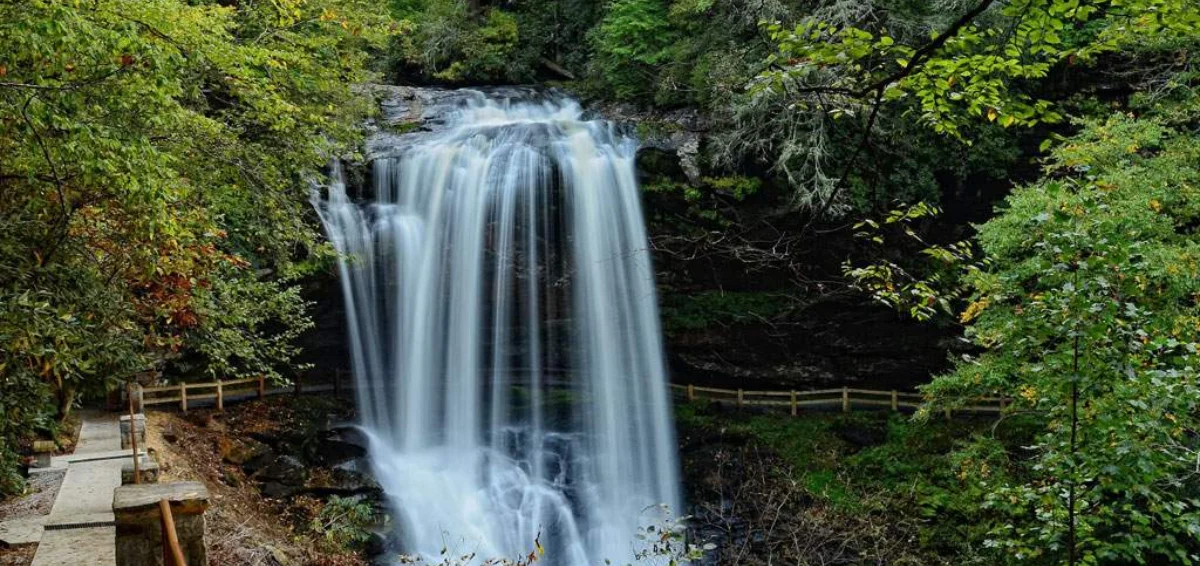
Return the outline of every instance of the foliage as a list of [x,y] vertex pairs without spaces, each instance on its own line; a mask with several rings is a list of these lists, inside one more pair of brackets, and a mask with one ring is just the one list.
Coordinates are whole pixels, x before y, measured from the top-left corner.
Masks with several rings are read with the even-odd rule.
[[[177,362],[182,372],[198,361],[207,374],[278,373],[296,351],[284,343],[309,324],[291,280],[320,266],[330,253],[316,242],[306,185],[333,154],[349,151],[367,105],[350,91],[350,84],[364,79],[365,50],[383,38],[383,23],[365,0],[285,0],[263,3],[103,0],[87,2],[68,0],[4,1],[0,3],[0,169],[0,324],[6,450],[45,413],[67,414],[78,394],[97,393],[140,370]],[[53,408],[37,402],[13,408],[8,400],[55,399]]]
[[[717,430],[730,446],[747,446],[747,453],[777,455],[783,463],[767,465],[770,473],[780,476],[773,482],[796,485],[801,495],[770,492],[742,507],[742,513],[766,513],[768,521],[788,521],[762,510],[764,498],[776,502],[785,496],[805,502],[798,508],[789,508],[786,517],[817,516],[803,525],[796,547],[814,549],[822,536],[834,538],[836,544],[865,546],[842,563],[854,563],[892,544],[905,549],[882,563],[945,564],[992,564],[977,552],[987,529],[979,503],[988,482],[1008,478],[1015,468],[1009,454],[1031,439],[1029,424],[1018,418],[987,443],[978,445],[974,439],[989,432],[990,422],[968,420],[918,422],[899,414],[868,413],[838,414],[804,413],[795,418],[780,413],[733,415],[708,411],[702,404],[692,403],[677,407],[682,437],[688,438]],[[739,492],[722,495],[722,505],[739,505]],[[706,460],[698,463],[707,477],[715,464]],[[891,533],[872,525],[878,520],[898,530]],[[760,526],[765,533],[775,532],[771,522]],[[736,461],[729,464],[738,469],[752,464]],[[898,536],[911,546],[889,540]],[[822,531],[843,530],[836,537]],[[820,563],[795,560],[787,563]]]
[[668,19],[667,6],[662,0],[615,0],[609,4],[605,17],[590,35],[596,53],[593,64],[618,99],[634,99],[651,94],[645,89],[653,85],[657,67],[669,60],[671,47],[676,39]]
[[[789,122],[782,152],[760,151],[798,187],[800,204],[822,215],[838,211],[851,180],[848,175],[871,150],[871,141],[895,117],[912,116],[935,132],[971,142],[967,129],[980,122],[1000,124],[1003,128],[1061,121],[1059,110],[1028,87],[1044,81],[1055,67],[1087,62],[1101,54],[1148,37],[1189,37],[1200,27],[1200,10],[1192,1],[1023,0],[1015,3],[978,0],[943,22],[930,17],[931,32],[927,35],[889,26],[890,21],[877,17],[851,17],[818,13],[795,24],[772,23],[766,27],[777,49],[766,60],[767,68],[752,81],[744,121]],[[754,149],[756,127],[735,137],[734,149]],[[786,108],[787,113],[766,119],[763,108]],[[827,171],[835,155],[842,164],[840,173]],[[849,153],[830,151],[838,143],[847,145]]]
[[372,504],[365,498],[332,496],[309,525],[311,530],[321,536],[329,543],[338,548],[358,548],[365,544],[371,537],[373,526],[380,521]]
[[1196,382],[1198,252],[1194,231],[1199,219],[1200,146],[1195,138],[1155,123],[1119,115],[1083,123],[1084,132],[1054,150],[1047,181],[1014,192],[1001,215],[980,227],[979,241],[993,265],[971,275],[973,323],[968,335],[983,351],[925,388],[936,404],[951,406],[981,394],[1012,396],[1011,412],[1037,415],[1041,427],[1022,467],[1026,480],[989,482],[984,502],[994,514],[987,541],[997,560],[1027,563],[1101,563],[1154,561],[1189,564],[1200,560],[1200,498],[1194,484],[1200,395]]
[[427,0],[422,7],[406,9],[412,14],[405,22],[412,33],[398,36],[394,44],[395,55],[403,65],[414,68],[427,77],[454,83],[484,83],[501,81],[518,82],[528,78],[530,62],[516,58],[520,37],[517,19],[509,12],[496,8],[485,9],[482,15],[475,12],[466,0]]
[[[922,202],[911,206],[902,206],[890,212],[880,221],[865,219],[854,226],[857,237],[878,246],[895,246],[895,237],[885,241],[885,229],[897,229],[909,243],[916,245],[919,251],[900,254],[912,267],[905,267],[895,261],[884,259],[870,264],[854,267],[848,260],[843,266],[844,275],[858,288],[882,304],[906,312],[915,320],[929,320],[939,313],[951,314],[957,311],[956,302],[970,291],[962,281],[964,273],[970,274],[982,266],[974,261],[975,251],[970,241],[962,241],[945,244],[930,244],[918,234],[913,225],[918,221],[937,216],[941,212],[939,208]],[[965,322],[973,316],[967,311],[963,316]]]

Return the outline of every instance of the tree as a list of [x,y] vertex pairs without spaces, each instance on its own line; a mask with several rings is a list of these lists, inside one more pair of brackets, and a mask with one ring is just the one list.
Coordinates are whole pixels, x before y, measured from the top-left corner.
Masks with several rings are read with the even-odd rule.
[[351,150],[367,104],[351,92],[351,85],[364,79],[365,52],[383,36],[383,25],[363,0],[282,0],[266,3],[185,2],[180,0],[0,0],[0,345],[0,391],[6,472],[18,437],[49,414],[66,415],[79,393],[102,392],[114,381],[151,366],[188,362],[178,370],[217,375],[264,373],[277,378],[296,350],[285,343],[308,324],[292,280],[323,257],[307,200],[309,181],[334,155]]
[[979,242],[992,264],[967,277],[975,295],[963,318],[971,322],[967,334],[983,353],[960,362],[954,372],[938,378],[925,389],[935,407],[956,407],[980,396],[1001,395],[1014,399],[1007,413],[1033,415],[1042,427],[1026,454],[1015,454],[1016,480],[989,484],[985,506],[996,513],[987,544],[1010,562],[1055,564],[1151,562],[1190,564],[1200,561],[1200,493],[1196,486],[1200,408],[1196,353],[1200,335],[1200,248],[1194,234],[1200,218],[1200,141],[1150,120],[1119,116],[1085,122],[1083,132],[1054,151],[1046,181],[1016,191],[1001,214],[980,227]]
[[[933,28],[928,36],[908,30],[890,30],[873,14],[817,14],[788,29],[777,23],[767,27],[778,49],[766,61],[768,69],[758,75],[750,87],[758,101],[780,99],[789,112],[808,117],[794,128],[792,146],[824,147],[835,131],[848,130],[857,138],[848,155],[838,152],[839,167],[831,171],[832,152],[781,152],[775,167],[789,173],[801,193],[799,200],[821,216],[838,205],[846,189],[848,176],[870,150],[872,137],[878,134],[880,123],[887,115],[910,114],[938,133],[963,138],[966,126],[982,120],[1009,127],[1061,121],[1062,116],[1050,100],[1040,99],[1029,86],[1045,78],[1055,66],[1076,64],[1145,37],[1188,37],[1200,27],[1200,7],[1190,0],[977,0]],[[789,160],[803,159],[798,178]]]

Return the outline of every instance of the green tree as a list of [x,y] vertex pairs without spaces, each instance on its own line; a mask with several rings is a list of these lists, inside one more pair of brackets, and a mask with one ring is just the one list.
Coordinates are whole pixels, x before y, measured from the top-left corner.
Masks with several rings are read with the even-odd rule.
[[0,0],[0,400],[5,471],[10,470],[17,439],[47,415],[67,415],[80,393],[98,393],[136,371],[166,363],[201,360],[200,371],[216,375],[263,372],[278,378],[295,351],[282,343],[309,324],[291,280],[328,255],[319,244],[307,199],[309,181],[335,155],[352,150],[367,103],[351,92],[351,85],[365,79],[366,51],[382,39],[384,26],[365,0],[278,0],[266,3],[187,2],[179,0]]
[[[927,19],[933,30],[929,35],[889,27],[887,19],[819,12],[792,27],[776,23],[767,28],[778,49],[765,61],[768,68],[751,82],[752,102],[779,100],[795,118],[792,137],[800,141],[784,146],[819,148],[799,155],[784,151],[776,156],[776,167],[788,172],[791,160],[801,156],[807,162],[797,183],[804,202],[821,214],[834,210],[846,193],[851,173],[871,148],[871,141],[890,116],[911,115],[934,131],[970,141],[968,126],[984,121],[1010,127],[1061,121],[1061,112],[1048,100],[1039,98],[1029,86],[1039,84],[1057,65],[1082,64],[1120,47],[1153,38],[1192,37],[1200,27],[1200,7],[1190,0],[975,0],[959,13]],[[848,144],[848,152],[828,152],[832,133],[847,132],[858,139]],[[827,164],[835,155],[840,167],[830,173]]]
[[1148,562],[1190,564],[1200,561],[1200,492],[1195,481],[1200,413],[1196,352],[1200,334],[1200,250],[1194,234],[1200,217],[1200,142],[1148,119],[1139,120],[1120,115],[1086,123],[1083,132],[1054,151],[1047,181],[1015,191],[1000,216],[980,226],[979,242],[992,264],[969,275],[974,301],[964,314],[970,339],[983,350],[925,388],[935,407],[962,405],[979,396],[1002,395],[1013,398],[1007,413],[1036,415],[1043,427],[1024,454],[1014,455],[1019,470],[1010,481],[988,483],[985,506],[997,513],[987,541],[998,558],[1015,563],[1080,564]]

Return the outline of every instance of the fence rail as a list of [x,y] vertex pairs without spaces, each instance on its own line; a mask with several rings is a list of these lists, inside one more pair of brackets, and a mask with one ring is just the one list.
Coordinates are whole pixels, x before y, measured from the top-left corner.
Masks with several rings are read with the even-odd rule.
[[[914,410],[922,406],[923,398],[919,393],[896,390],[876,390],[846,387],[815,390],[790,390],[786,391],[730,389],[693,385],[669,384],[672,389],[683,393],[689,401],[705,399],[715,402],[734,405],[740,409],[746,407],[780,407],[789,409],[794,417],[801,409],[820,408],[839,408],[844,412],[867,409],[885,408],[892,411]],[[268,389],[264,377],[202,383],[183,383],[176,385],[149,387],[137,386],[136,397],[138,409],[146,406],[178,403],[182,411],[187,412],[189,400],[215,399],[217,410],[223,410],[226,396],[233,394],[255,393],[259,400],[267,395],[291,392],[292,389]],[[951,419],[953,412],[986,413],[1001,413],[1011,400],[1000,397],[983,397],[969,400],[967,404],[954,409],[944,409],[945,416]],[[343,388],[354,389],[341,383],[344,372],[337,371],[332,386],[332,392],[339,396]],[[298,378],[293,388],[297,395],[304,391]],[[320,385],[313,389],[326,389]]]
[[[255,392],[260,400],[267,394],[265,378],[260,376],[255,378],[201,383],[182,383],[175,385],[148,387],[138,385],[136,395],[139,409],[150,405],[171,404],[178,403],[182,411],[187,412],[189,400],[215,399],[217,410],[223,410],[226,396],[230,394],[238,394]],[[213,390],[209,393],[192,393],[192,391],[204,391]],[[166,392],[169,395],[159,395]]]
[[[884,407],[892,411],[904,409],[916,409],[921,406],[923,397],[919,393],[894,390],[874,390],[845,387],[833,389],[802,391],[798,390],[782,391],[772,391],[716,388],[691,385],[671,384],[671,388],[684,393],[688,401],[703,399],[726,404],[733,404],[738,408],[761,406],[768,407],[786,407],[794,417],[801,409],[818,407],[833,408],[840,407],[842,412],[850,412],[857,409]],[[945,418],[951,418],[954,411],[980,413],[1000,413],[1008,405],[1009,399],[997,397],[986,397],[971,400],[968,405],[953,410],[944,409]]]

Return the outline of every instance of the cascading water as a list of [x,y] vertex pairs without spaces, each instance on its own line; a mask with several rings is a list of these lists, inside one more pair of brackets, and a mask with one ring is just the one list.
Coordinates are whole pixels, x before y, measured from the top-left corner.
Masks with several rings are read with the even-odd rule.
[[552,566],[587,566],[628,562],[639,547],[638,528],[660,521],[663,505],[678,511],[680,501],[675,446],[653,278],[634,167],[637,142],[603,121],[584,121],[579,105],[567,99],[503,98],[466,90],[443,114],[443,130],[400,136],[372,164],[373,201],[352,201],[337,168],[327,197],[316,203],[331,240],[346,258],[341,265],[361,423],[371,438],[372,465],[393,506],[405,552],[435,560],[443,553],[474,553],[479,559],[527,556],[539,539]]

